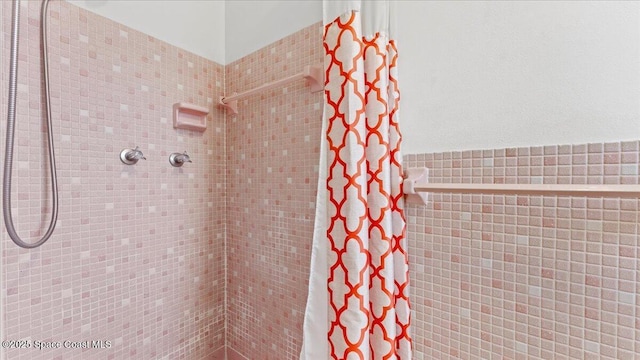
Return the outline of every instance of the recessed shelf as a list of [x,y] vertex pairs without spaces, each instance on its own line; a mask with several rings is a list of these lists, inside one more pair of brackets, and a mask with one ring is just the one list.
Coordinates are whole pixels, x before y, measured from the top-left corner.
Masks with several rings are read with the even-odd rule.
[[206,129],[206,117],[209,112],[208,108],[188,103],[180,102],[173,105],[174,114],[173,119],[173,128],[182,129],[204,132]]

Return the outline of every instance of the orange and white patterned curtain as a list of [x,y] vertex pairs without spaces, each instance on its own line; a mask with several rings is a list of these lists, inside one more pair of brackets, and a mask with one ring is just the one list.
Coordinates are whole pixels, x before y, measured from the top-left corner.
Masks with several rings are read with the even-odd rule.
[[[324,38],[325,60],[325,103],[323,125],[326,137],[323,141],[319,188],[309,296],[305,317],[304,340],[301,359],[311,360],[326,359],[411,359],[409,284],[406,225],[403,209],[401,142],[398,118],[397,46],[392,37],[392,1],[326,1]],[[321,341],[323,333],[328,343]]]

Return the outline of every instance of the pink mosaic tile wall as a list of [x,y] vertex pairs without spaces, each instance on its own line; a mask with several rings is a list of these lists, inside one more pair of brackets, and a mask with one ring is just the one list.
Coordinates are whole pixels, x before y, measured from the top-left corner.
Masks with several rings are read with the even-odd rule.
[[[302,81],[240,101],[238,115],[226,118],[213,102],[223,92],[225,71],[227,92],[241,91],[301,71],[304,65],[322,63],[321,26],[317,23],[224,67],[57,0],[51,4],[51,61],[54,119],[61,199],[59,228],[48,244],[31,252],[14,247],[4,232],[0,233],[3,266],[2,295],[6,310],[6,338],[51,341],[109,340],[109,349],[7,350],[8,359],[224,358],[226,343],[230,359],[296,359],[300,348],[313,223],[323,94],[311,94]],[[640,353],[638,232],[639,200],[555,197],[434,194],[427,207],[407,207],[412,274],[413,334],[416,360],[458,358],[633,359]],[[405,156],[405,167],[424,166],[431,168],[431,182],[638,183],[640,143],[634,142],[454,152]],[[14,208],[19,232],[33,239],[48,220],[46,191],[42,126],[40,122],[38,31],[39,2],[31,1],[23,9],[19,96],[19,121],[16,145]],[[172,129],[171,104],[185,100],[211,108],[205,134]],[[2,69],[8,69],[11,2],[2,2]],[[117,158],[121,148],[139,145],[149,159],[134,166],[123,166]],[[168,165],[169,153],[187,150],[195,161],[178,170]],[[7,72],[1,71],[1,113],[6,114]],[[0,119],[0,134],[4,138],[5,118]]]
[[[639,203],[637,199],[433,194],[427,207],[411,206],[408,211],[415,349],[415,360],[460,358],[467,359],[635,359],[640,353],[640,303],[639,299],[640,251],[638,241]],[[618,143],[552,146],[412,155],[405,156],[405,167],[425,166],[431,168],[431,182],[638,184],[639,141]]]
[[[299,354],[302,337],[301,331],[306,300],[311,244],[314,219],[322,109],[322,93],[310,93],[304,81],[300,80],[284,87],[253,96],[239,102],[239,115],[227,117],[228,171],[228,207],[227,250],[228,272],[228,345],[249,359],[295,359]],[[238,92],[300,72],[305,65],[322,64],[321,25],[317,23],[226,66],[226,81],[227,93]]]
[[[214,99],[223,92],[224,67],[64,2],[50,2],[50,63],[61,214],[56,232],[47,244],[35,250],[23,250],[12,244],[4,231],[0,234],[4,277],[1,281],[6,313],[6,332],[2,338],[61,342],[61,350],[7,349],[7,359],[203,359],[224,345],[224,281],[225,182],[224,113],[214,107]],[[39,1],[23,1],[21,32],[20,69],[13,199],[18,232],[30,240],[36,239],[49,220],[48,207],[44,142],[41,120],[39,52]],[[205,133],[172,129],[172,104],[183,100],[211,108]],[[9,54],[11,1],[2,1],[2,69],[1,73],[2,102],[0,130],[4,139]],[[123,165],[118,158],[121,148],[140,146],[147,158],[134,166]],[[80,342],[95,340],[110,341],[110,348],[94,349],[65,348],[64,341]],[[168,154],[187,150],[194,162],[181,168],[170,167]]]

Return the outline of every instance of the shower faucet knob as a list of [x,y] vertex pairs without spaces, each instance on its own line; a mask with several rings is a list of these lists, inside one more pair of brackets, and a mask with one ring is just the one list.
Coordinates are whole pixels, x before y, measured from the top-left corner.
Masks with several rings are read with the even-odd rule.
[[185,164],[184,163],[188,162],[192,162],[189,156],[185,150],[182,154],[178,153],[172,153],[169,160],[172,166],[176,167],[180,167]]
[[121,161],[125,164],[130,165],[136,164],[140,159],[142,159],[146,160],[146,158],[137,145],[135,149],[126,148],[121,151],[120,156]]

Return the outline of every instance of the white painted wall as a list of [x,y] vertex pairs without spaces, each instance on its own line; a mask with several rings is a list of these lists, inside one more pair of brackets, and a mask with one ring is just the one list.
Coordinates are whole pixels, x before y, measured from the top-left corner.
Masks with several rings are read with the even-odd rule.
[[224,25],[225,21],[225,1],[221,0],[114,0],[67,0],[68,2],[152,36],[221,64],[225,63]]
[[[401,116],[404,132],[404,154],[453,150],[612,141],[640,138],[640,2],[557,1],[553,2],[441,1],[397,0],[400,55]],[[322,19],[322,0],[225,0],[166,1],[66,0],[220,63],[229,63]]]
[[230,63],[238,59],[310,25],[322,20],[322,0],[317,0],[226,0],[225,42],[226,46],[226,63]]
[[640,139],[640,2],[519,2],[403,1],[398,5],[400,62],[401,118],[405,141],[403,150],[404,154],[466,149],[477,149],[549,144],[563,144]]
[[[559,1],[555,2],[437,1],[400,0],[397,7],[400,54],[401,117],[404,131],[404,154],[453,150],[611,141],[640,138],[640,2]],[[226,41],[227,61],[233,61],[298,29],[321,20],[322,12],[320,1],[242,1],[228,0],[227,4]]]
[[131,0],[65,0],[71,3],[182,48],[223,64],[234,61],[295,32],[305,27],[322,20],[322,0]]

